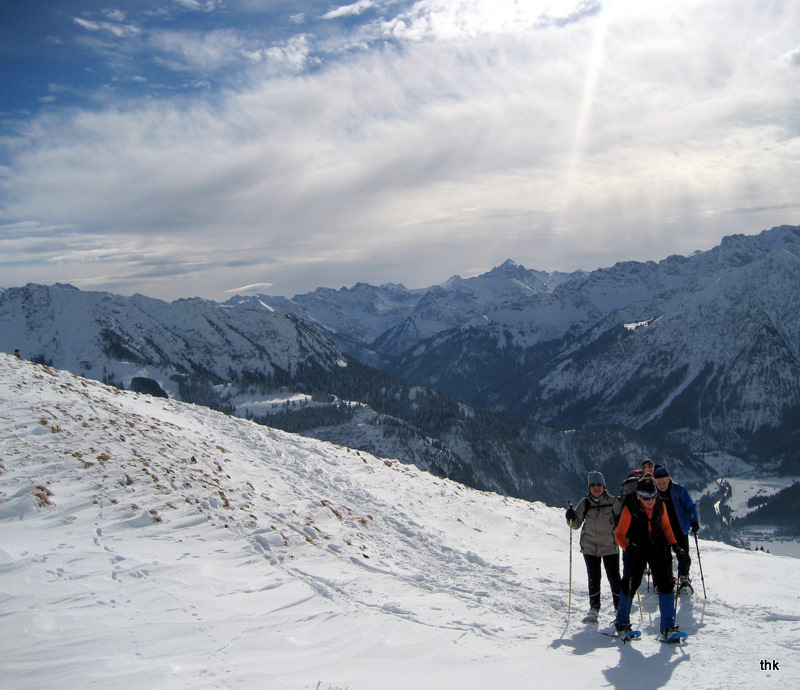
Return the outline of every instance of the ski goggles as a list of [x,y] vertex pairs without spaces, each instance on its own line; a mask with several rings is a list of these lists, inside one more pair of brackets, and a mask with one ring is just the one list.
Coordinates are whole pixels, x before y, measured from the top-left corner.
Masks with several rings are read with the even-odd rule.
[[645,492],[637,491],[637,495],[641,498],[645,500],[648,500],[655,499],[657,494],[656,492]]

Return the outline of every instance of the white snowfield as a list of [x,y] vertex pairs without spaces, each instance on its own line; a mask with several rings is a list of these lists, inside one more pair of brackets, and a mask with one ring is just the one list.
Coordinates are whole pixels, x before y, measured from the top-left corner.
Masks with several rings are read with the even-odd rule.
[[[680,600],[677,622],[691,637],[680,647],[658,641],[657,596],[642,592],[642,613],[632,612],[644,639],[625,646],[580,622],[587,605],[584,563],[574,540],[572,612],[568,611],[570,534],[560,509],[475,491],[401,464],[263,427],[200,407],[120,391],[69,374],[0,354],[0,688],[90,688],[417,689],[512,688],[759,688],[800,686],[800,560],[699,541],[708,599],[704,599],[696,561],[693,568],[696,596]],[[611,625],[610,595],[605,588],[600,630]]]

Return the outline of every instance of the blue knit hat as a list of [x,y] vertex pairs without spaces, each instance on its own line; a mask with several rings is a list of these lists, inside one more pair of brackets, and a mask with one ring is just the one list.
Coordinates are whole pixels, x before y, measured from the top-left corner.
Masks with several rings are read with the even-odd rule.
[[666,468],[662,467],[659,467],[655,469],[653,477],[655,478],[670,477],[669,473]]

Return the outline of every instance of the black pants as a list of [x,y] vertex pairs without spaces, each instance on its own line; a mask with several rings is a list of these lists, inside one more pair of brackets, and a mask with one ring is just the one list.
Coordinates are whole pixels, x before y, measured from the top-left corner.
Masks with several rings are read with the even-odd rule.
[[678,570],[678,576],[688,576],[690,571],[691,561],[689,542],[689,538],[688,534],[684,534],[678,529],[673,529],[678,544],[683,550],[685,554],[677,556]]
[[645,568],[649,565],[653,581],[660,594],[672,593],[674,589],[674,582],[672,574],[672,559],[670,549],[665,546],[648,552],[634,551],[630,547],[626,550],[623,560],[623,573],[621,587],[621,591],[629,597],[633,597],[640,586]]
[[588,588],[591,608],[600,610],[601,586],[601,560],[604,567],[612,594],[614,608],[618,608],[620,588],[619,553],[601,557],[587,554],[583,554],[586,565],[588,578]]

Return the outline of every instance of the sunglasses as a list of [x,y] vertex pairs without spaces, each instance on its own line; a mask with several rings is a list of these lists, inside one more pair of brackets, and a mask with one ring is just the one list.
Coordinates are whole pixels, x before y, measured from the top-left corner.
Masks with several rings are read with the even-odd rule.
[[604,487],[604,484],[600,483],[591,483],[593,484],[589,484],[590,489],[591,488],[596,487]]

